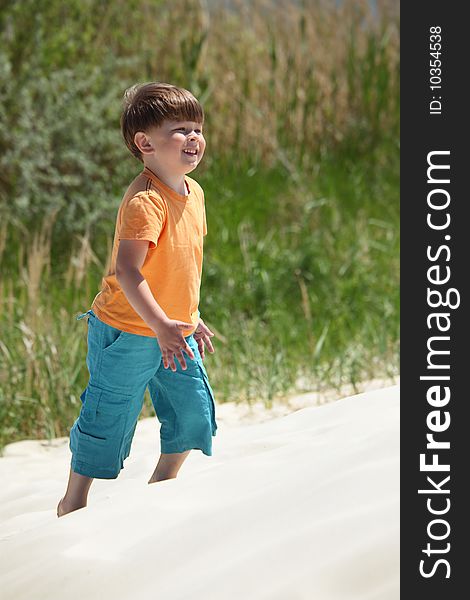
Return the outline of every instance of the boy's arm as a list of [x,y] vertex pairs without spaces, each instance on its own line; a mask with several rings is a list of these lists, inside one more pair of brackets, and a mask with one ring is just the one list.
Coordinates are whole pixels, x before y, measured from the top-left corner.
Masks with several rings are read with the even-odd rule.
[[155,299],[146,280],[143,276],[140,270],[144,262],[148,251],[149,241],[145,240],[120,240],[116,264],[116,278],[126,297],[132,306],[141,317],[152,329],[156,329],[163,323],[169,319]]
[[121,239],[116,262],[116,278],[130,304],[156,334],[162,354],[164,369],[170,367],[172,371],[176,371],[176,366],[174,362],[174,356],[179,361],[183,369],[188,368],[183,354],[183,349],[189,357],[194,360],[194,354],[184,338],[182,330],[188,330],[193,329],[193,325],[169,318],[155,299],[146,280],[140,271],[148,251],[149,241],[145,240],[131,240]]

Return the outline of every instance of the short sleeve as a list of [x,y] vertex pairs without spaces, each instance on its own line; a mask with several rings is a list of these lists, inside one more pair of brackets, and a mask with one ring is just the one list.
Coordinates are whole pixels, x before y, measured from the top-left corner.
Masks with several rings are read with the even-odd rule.
[[121,227],[118,236],[119,239],[137,240],[148,240],[150,243],[150,248],[155,248],[158,243],[158,239],[166,221],[166,207],[164,201],[159,197],[146,194],[138,194],[129,200],[123,209],[121,220]]

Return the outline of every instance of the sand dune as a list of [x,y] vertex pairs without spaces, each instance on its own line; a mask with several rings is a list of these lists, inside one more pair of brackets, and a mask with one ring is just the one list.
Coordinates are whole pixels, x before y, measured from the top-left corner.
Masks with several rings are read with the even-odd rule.
[[139,421],[132,451],[118,480],[94,480],[87,508],[56,519],[57,501],[64,493],[70,458],[67,437],[49,444],[31,440],[9,445],[0,461],[0,585],[3,600],[107,599],[224,600],[397,600],[399,596],[399,387],[392,386],[253,423],[234,418],[238,409],[218,406],[218,429],[211,458],[193,450],[176,479],[147,485],[159,455],[157,422],[152,418]]

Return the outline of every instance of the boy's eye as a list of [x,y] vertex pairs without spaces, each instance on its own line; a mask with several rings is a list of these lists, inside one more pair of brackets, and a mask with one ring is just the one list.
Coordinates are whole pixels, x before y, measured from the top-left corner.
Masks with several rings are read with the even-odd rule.
[[[185,131],[186,129],[187,128],[181,127],[174,130],[179,131]],[[195,129],[196,134],[197,133],[201,133],[201,130],[199,129]]]

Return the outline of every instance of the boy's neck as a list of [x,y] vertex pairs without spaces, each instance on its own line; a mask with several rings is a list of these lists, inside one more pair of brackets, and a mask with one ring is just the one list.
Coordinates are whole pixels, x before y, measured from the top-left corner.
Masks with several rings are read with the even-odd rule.
[[187,191],[185,183],[185,174],[176,174],[176,175],[165,172],[157,166],[149,162],[144,160],[144,166],[154,173],[161,181],[176,192],[181,195],[187,195]]

